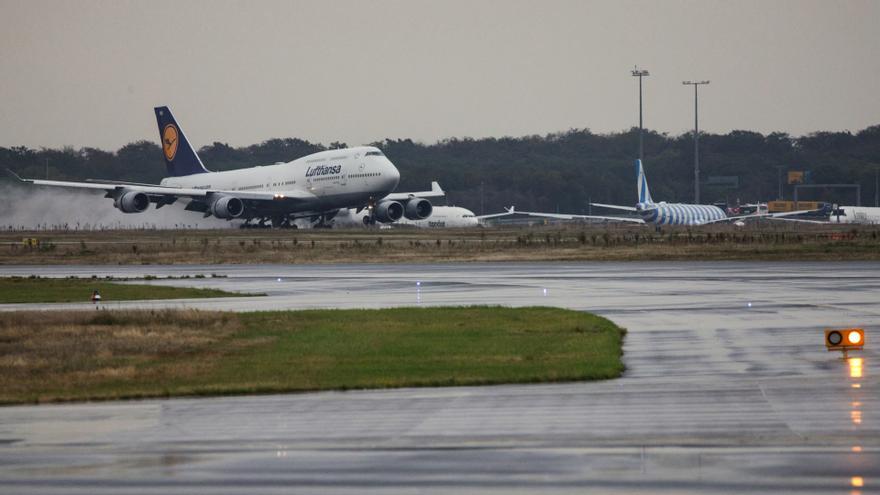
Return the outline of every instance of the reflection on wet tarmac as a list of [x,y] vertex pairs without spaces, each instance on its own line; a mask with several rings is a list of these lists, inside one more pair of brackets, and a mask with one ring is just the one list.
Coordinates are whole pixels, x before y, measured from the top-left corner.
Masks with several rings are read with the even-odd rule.
[[852,378],[862,378],[862,358],[849,358],[850,376]]
[[851,418],[853,423],[859,425],[857,424],[861,424],[862,420],[862,416],[861,411],[857,410],[853,410],[852,412],[851,410]]
[[[857,382],[852,384],[856,398],[850,402],[851,409],[850,414],[850,418],[854,426],[858,427],[862,425],[863,417],[862,409],[863,403],[858,395],[860,393],[861,383]],[[860,380],[864,378],[863,373],[863,368],[864,362],[862,357],[851,357],[847,359],[849,367],[849,378],[855,380]],[[864,478],[861,476],[852,476],[850,480],[851,490],[849,495],[861,495],[861,490],[864,486]],[[862,447],[857,445],[852,447],[852,452],[858,454],[862,454]]]

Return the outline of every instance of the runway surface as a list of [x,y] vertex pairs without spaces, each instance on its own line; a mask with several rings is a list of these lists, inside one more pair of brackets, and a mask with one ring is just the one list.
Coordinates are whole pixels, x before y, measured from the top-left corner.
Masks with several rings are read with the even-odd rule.
[[[873,493],[880,484],[880,365],[873,339],[880,329],[880,263],[634,263],[272,266],[0,267],[0,275],[113,276],[219,274],[226,278],[166,280],[155,283],[268,293],[267,297],[127,303],[106,302],[106,307],[190,307],[243,310],[296,308],[466,304],[547,305],[597,312],[627,328],[624,378],[596,383],[364,391],[206,399],[183,399],[0,408],[0,493],[288,493],[589,492],[598,493]],[[832,326],[864,326],[869,347],[846,362],[823,348],[823,329]],[[0,310],[34,308],[27,305],[1,305]],[[92,308],[87,304],[40,306]]]

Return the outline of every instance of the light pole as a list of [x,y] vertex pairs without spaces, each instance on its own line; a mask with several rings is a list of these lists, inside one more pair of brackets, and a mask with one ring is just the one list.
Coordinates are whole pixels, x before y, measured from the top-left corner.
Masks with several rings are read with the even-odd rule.
[[643,123],[642,100],[642,78],[650,75],[647,70],[639,70],[636,65],[631,72],[631,75],[639,78],[639,152],[638,156],[640,160],[643,160]]
[[875,207],[880,207],[880,166],[875,166]]
[[706,80],[704,81],[683,81],[683,85],[692,85],[694,88],[695,116],[694,145],[694,172],[695,202],[696,204],[700,203],[699,174],[698,136],[699,135],[698,120],[698,87],[701,85],[707,85],[710,81]]
[[783,200],[783,195],[782,174],[783,166],[776,166],[776,168],[778,172],[777,176],[778,180],[778,187],[777,200]]

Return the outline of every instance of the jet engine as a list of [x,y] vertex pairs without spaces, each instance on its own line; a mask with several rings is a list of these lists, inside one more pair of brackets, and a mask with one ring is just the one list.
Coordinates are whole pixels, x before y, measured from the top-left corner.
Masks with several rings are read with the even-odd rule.
[[139,213],[145,211],[149,205],[150,201],[146,193],[135,191],[128,191],[118,196],[114,202],[114,206],[124,213]]
[[421,220],[430,217],[433,211],[432,204],[427,199],[419,198],[411,198],[406,204],[404,214],[407,219],[414,220]]
[[223,219],[232,219],[241,216],[244,211],[244,204],[240,199],[232,196],[221,196],[210,205],[210,211],[215,217]]
[[396,201],[381,201],[375,206],[374,215],[376,220],[383,223],[390,223],[398,220],[404,215],[404,208],[402,204]]

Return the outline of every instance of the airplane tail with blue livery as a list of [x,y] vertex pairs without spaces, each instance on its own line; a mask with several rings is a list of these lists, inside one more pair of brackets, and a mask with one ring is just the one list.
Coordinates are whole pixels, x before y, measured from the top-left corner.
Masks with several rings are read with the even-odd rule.
[[166,166],[169,177],[178,177],[210,172],[204,166],[197,154],[190,144],[178,123],[175,120],[169,108],[165,106],[154,108],[158,126]]
[[635,160],[637,183],[638,203],[649,205],[654,204],[650,194],[644,169],[641,160]]

